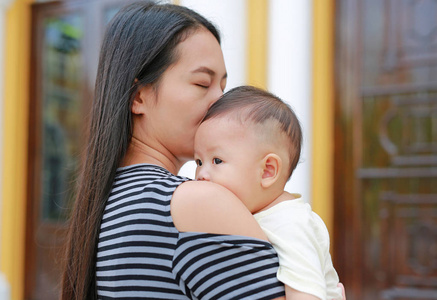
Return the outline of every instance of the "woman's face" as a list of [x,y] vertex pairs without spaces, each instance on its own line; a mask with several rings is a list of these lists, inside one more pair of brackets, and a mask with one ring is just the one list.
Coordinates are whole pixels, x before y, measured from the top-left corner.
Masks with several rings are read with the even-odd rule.
[[208,109],[223,93],[226,83],[226,69],[221,48],[215,37],[205,29],[200,29],[190,35],[176,47],[177,61],[164,72],[156,88],[148,98],[146,102],[147,108],[145,115],[141,122],[143,124],[142,129],[147,132],[147,138],[156,141],[176,158],[183,162],[193,159],[194,139],[195,133]]

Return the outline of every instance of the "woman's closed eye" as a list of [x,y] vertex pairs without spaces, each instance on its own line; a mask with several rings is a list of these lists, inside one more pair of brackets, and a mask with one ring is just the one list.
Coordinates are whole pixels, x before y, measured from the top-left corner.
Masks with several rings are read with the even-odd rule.
[[196,84],[196,86],[206,89],[210,88],[209,87],[209,85],[205,84]]
[[221,159],[217,158],[213,158],[213,164],[221,164],[223,161]]
[[212,81],[207,78],[203,78],[203,79],[194,80],[194,84],[199,87],[207,89],[208,88],[211,86]]

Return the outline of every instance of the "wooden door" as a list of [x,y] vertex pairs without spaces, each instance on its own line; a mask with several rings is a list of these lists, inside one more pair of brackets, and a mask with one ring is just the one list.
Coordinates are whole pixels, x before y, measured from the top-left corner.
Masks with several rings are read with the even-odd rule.
[[59,294],[62,259],[62,247],[65,241],[67,221],[74,196],[76,175],[84,143],[87,112],[89,111],[97,66],[99,49],[105,26],[121,6],[130,2],[125,0],[70,0],[34,4],[32,8],[32,57],[29,131],[29,180],[26,233],[25,299],[59,299]]
[[336,84],[337,94],[335,104],[335,185],[334,189],[335,213],[335,262],[341,279],[346,285],[348,300],[363,299],[437,299],[437,0],[338,0],[336,11]]

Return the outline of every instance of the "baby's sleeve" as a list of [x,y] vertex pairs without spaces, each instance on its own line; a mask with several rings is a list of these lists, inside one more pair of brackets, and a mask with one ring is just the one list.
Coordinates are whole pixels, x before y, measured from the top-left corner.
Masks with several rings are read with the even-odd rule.
[[[280,281],[294,289],[313,295],[321,299],[342,299],[340,288],[335,287],[334,293],[331,286],[338,283],[338,277],[332,265],[329,254],[329,235],[325,225],[318,215],[312,212],[310,206],[306,205],[297,205],[290,210],[278,210],[276,214],[267,216],[259,223],[278,254],[280,266],[278,270],[277,276]],[[329,279],[324,276],[329,275]]]
[[328,254],[325,259],[325,277],[327,289],[327,299],[330,300],[332,299],[339,300],[343,299],[342,295],[342,291],[340,287],[337,286],[339,282],[339,278],[337,273],[333,266],[331,257],[329,253]]
[[173,261],[173,273],[182,290],[190,299],[272,299],[285,295],[283,284],[275,277],[279,265],[276,253],[270,243],[252,238],[239,236],[192,233],[180,233],[181,236],[177,245]]
[[320,245],[324,255],[324,273],[326,285],[327,300],[335,299],[336,300],[343,300],[342,292],[341,288],[337,286],[339,282],[339,278],[337,273],[333,265],[332,259],[329,250],[330,244],[329,233],[323,220],[316,214],[312,212],[316,224],[314,225],[318,228],[317,232],[319,236],[319,240],[324,242]]

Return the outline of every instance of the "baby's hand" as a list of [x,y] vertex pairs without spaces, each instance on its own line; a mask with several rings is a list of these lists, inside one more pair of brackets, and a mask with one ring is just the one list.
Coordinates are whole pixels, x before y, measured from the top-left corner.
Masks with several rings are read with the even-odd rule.
[[339,287],[343,290],[342,291],[343,300],[346,300],[345,289],[343,284],[342,283],[338,283],[337,287]]

